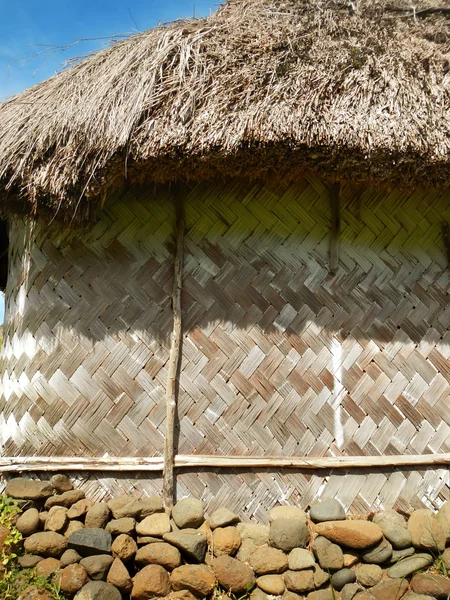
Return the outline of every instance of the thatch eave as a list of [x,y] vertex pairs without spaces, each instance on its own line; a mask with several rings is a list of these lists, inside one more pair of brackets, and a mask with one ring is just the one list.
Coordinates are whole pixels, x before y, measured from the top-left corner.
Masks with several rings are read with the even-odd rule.
[[413,19],[407,3],[359,0],[356,14],[341,0],[231,0],[212,17],[160,27],[123,41],[0,105],[0,184],[5,192],[0,206],[3,213],[16,212],[21,205],[29,213],[55,212],[67,220],[89,218],[106,190],[116,185],[181,180],[206,180],[216,177],[239,177],[264,178],[272,174],[292,180],[305,171],[314,171],[329,180],[362,181],[377,185],[447,187],[450,183],[450,54],[449,11],[446,0],[422,0]]

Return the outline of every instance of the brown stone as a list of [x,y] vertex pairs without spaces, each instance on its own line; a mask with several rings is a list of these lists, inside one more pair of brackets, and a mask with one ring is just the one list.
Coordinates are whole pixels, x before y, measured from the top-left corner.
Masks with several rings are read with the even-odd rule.
[[131,590],[133,585],[132,580],[128,571],[126,567],[122,561],[117,557],[113,562],[108,573],[107,578],[107,582],[113,585],[118,589],[124,594],[128,594]]
[[52,496],[46,500],[45,505],[45,509],[48,510],[54,506],[62,506],[66,508],[70,508],[74,504],[85,497],[85,493],[81,490],[71,490],[64,493],[60,495]]
[[360,564],[356,566],[355,571],[357,578],[358,583],[359,583],[365,587],[373,587],[381,581],[383,575],[383,571],[381,567],[377,565],[364,564]]
[[295,593],[288,590],[286,590],[282,598],[284,600],[304,600],[304,596],[303,595],[301,596]]
[[39,512],[39,528],[44,529],[47,516],[48,516],[48,512],[46,511],[43,511]]
[[74,520],[73,521],[69,521],[69,522],[64,532],[64,537],[68,538],[75,532],[85,528],[84,524],[80,521]]
[[374,545],[382,539],[383,535],[381,528],[374,523],[362,520],[348,520],[346,521],[335,521],[318,523],[314,527],[316,532],[320,535],[337,544],[346,546],[351,548],[358,549],[367,548]]
[[172,591],[169,595],[165,597],[165,600],[195,600],[195,597],[190,591],[186,590],[181,590],[179,591]]
[[405,594],[408,589],[409,585],[407,580],[403,579],[396,579],[390,580],[383,581],[378,584],[370,589],[370,593],[374,596],[375,600],[398,600]]
[[418,574],[414,576],[411,583],[413,591],[419,594],[425,594],[434,597],[438,600],[446,600],[450,594],[450,579],[441,575],[428,573],[421,574]]
[[342,550],[339,545],[333,543],[323,536],[317,536],[312,545],[312,549],[319,564],[322,569],[335,571],[343,568],[344,562],[344,558]]
[[442,553],[441,557],[444,565],[448,572],[449,570],[450,572],[450,547],[449,547]]
[[62,592],[71,596],[80,590],[84,585],[88,583],[89,579],[87,572],[81,565],[75,563],[64,567],[56,577],[54,582],[56,586],[60,588]]
[[67,539],[59,533],[51,532],[38,532],[27,538],[24,543],[24,548],[26,552],[39,555],[45,557],[60,557],[67,547]]
[[315,568],[314,573],[314,578],[315,588],[319,588],[330,581],[330,576],[329,572],[324,571],[321,567],[317,565]]
[[241,544],[241,537],[236,527],[231,526],[223,528],[219,527],[215,529],[212,535],[212,543],[213,551],[215,556],[225,555],[235,555]]
[[343,555],[344,562],[343,565],[345,568],[349,568],[355,565],[359,561],[359,557],[358,554],[351,552],[345,552]]
[[[208,521],[204,521],[201,525],[201,526],[197,528],[197,532],[198,531],[202,533],[206,536],[206,538],[208,546],[212,546],[213,540],[213,532],[210,526]],[[240,534],[239,536],[239,540],[241,541]]]
[[107,504],[103,502],[95,504],[87,511],[85,519],[85,528],[105,528],[111,514]]
[[188,590],[196,596],[202,598],[210,595],[214,589],[215,583],[215,576],[211,568],[204,565],[184,565],[174,569],[171,575],[171,584],[174,591]]
[[374,596],[368,591],[366,589],[365,591],[361,591],[356,594],[353,598],[352,600],[375,600]]
[[141,536],[146,536],[161,537],[165,534],[170,532],[171,530],[170,520],[168,515],[164,513],[156,513],[147,517],[142,521],[136,525],[136,533]]
[[42,556],[28,554],[24,554],[23,556],[18,557],[18,562],[19,566],[25,569],[28,568],[34,568],[39,562],[43,560]]
[[86,499],[82,499],[75,503],[68,509],[67,514],[68,519],[77,519],[80,517],[84,516],[93,505],[93,501]]
[[437,519],[444,531],[446,535],[446,542],[448,546],[450,543],[450,501],[446,501],[443,505],[439,510],[437,515]]
[[282,519],[299,520],[306,524],[307,517],[305,512],[299,508],[294,506],[276,506],[269,511],[268,514],[269,524],[278,519]]
[[256,583],[258,587],[268,594],[277,596],[283,594],[285,590],[285,585],[283,577],[280,575],[272,574],[264,575],[256,579]]
[[317,590],[319,591],[314,591],[309,593],[306,598],[306,600],[335,600],[335,596],[337,596],[330,590]]
[[133,559],[136,554],[138,550],[137,544],[134,539],[130,536],[126,534],[120,534],[113,542],[111,546],[111,552],[113,557],[121,559],[123,562],[127,562]]
[[26,537],[31,535],[37,532],[39,527],[39,514],[38,510],[34,508],[30,508],[18,517],[16,524],[16,527],[21,534]]
[[140,565],[159,564],[168,570],[172,570],[178,567],[181,563],[181,555],[178,549],[167,543],[163,542],[157,542],[141,547],[137,552],[135,559],[136,564]]
[[49,498],[54,492],[53,488],[49,482],[47,481],[34,480],[25,478],[15,478],[8,481],[6,485],[5,493],[9,496],[16,499],[33,500],[41,500]]
[[257,575],[280,573],[284,572],[288,567],[288,558],[281,550],[268,547],[260,547],[253,552],[249,559],[249,563]]
[[250,557],[257,548],[257,546],[253,539],[247,538],[242,540],[241,545],[236,555],[237,559],[244,563],[249,563]]
[[54,506],[49,510],[44,527],[45,531],[62,532],[68,524],[67,512],[67,508],[59,506]]
[[138,509],[137,518],[141,520],[155,513],[164,512],[162,500],[159,496],[149,496],[151,497],[140,498],[138,502]]
[[224,555],[213,559],[212,564],[213,569],[219,583],[224,588],[234,594],[241,594],[246,593],[254,587],[255,583],[255,576],[253,571],[250,567],[231,557]]
[[249,539],[253,541],[256,546],[261,546],[269,543],[269,526],[260,524],[252,523],[238,523],[237,528],[242,540]]
[[425,509],[420,509],[412,513],[408,521],[407,527],[412,536],[412,545],[417,548],[434,552],[441,552],[445,549],[446,539],[446,532],[443,526],[442,521],[438,521],[435,514],[431,510]]
[[284,579],[286,587],[288,590],[299,593],[302,593],[314,590],[315,586],[314,577],[314,571],[311,569],[306,569],[301,571],[287,571],[284,575]]
[[136,522],[134,518],[128,517],[118,519],[114,519],[108,522],[105,528],[107,532],[108,531],[113,535],[118,535],[123,534],[132,535],[135,531]]
[[165,569],[159,565],[153,564],[145,567],[137,573],[133,579],[133,585],[131,595],[132,600],[147,600],[155,596],[159,597],[168,595],[170,591],[170,580],[169,575]]
[[63,474],[56,474],[51,477],[50,482],[53,488],[60,494],[69,491],[73,490],[73,485],[70,479],[67,475]]
[[59,570],[61,566],[60,561],[55,558],[50,557],[42,560],[37,564],[36,569],[36,574],[41,577],[48,578],[50,577]]
[[41,587],[33,585],[27,587],[17,598],[17,600],[53,600],[53,596],[48,593]]

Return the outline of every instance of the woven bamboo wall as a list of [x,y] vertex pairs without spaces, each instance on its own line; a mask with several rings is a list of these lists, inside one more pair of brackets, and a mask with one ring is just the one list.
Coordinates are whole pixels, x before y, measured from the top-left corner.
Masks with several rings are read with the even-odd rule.
[[[450,220],[449,193],[388,193],[343,191],[340,269],[335,276],[329,275],[329,195],[321,181],[310,177],[298,185],[252,184],[240,181],[196,186],[185,193],[187,228],[183,299],[184,331],[179,404],[180,427],[178,449],[179,454],[272,455],[366,455],[450,452],[450,319],[449,274],[441,229]],[[63,232],[37,225],[12,224],[4,354],[0,366],[3,376],[0,429],[3,455],[153,456],[161,454],[163,446],[168,348],[172,321],[170,299],[175,216],[168,193],[145,190],[139,195],[129,193],[110,198],[96,226],[84,233]],[[337,496],[348,509],[360,512],[382,505],[407,508],[438,505],[450,497],[448,470],[337,473],[199,471],[178,473],[178,496],[193,493],[212,507],[222,504],[262,519],[265,509],[279,502],[296,502],[305,507],[320,496]],[[97,497],[130,489],[148,492],[161,489],[159,477],[108,477],[80,481]]]

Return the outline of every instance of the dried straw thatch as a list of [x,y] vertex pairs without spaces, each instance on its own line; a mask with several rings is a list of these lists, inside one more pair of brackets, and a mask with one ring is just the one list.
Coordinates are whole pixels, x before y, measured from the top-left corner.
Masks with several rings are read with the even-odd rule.
[[450,182],[450,7],[445,0],[419,0],[414,10],[408,0],[231,0],[210,18],[179,22],[131,37],[7,101],[0,105],[0,182],[3,192],[3,211],[24,210],[28,212],[56,211],[68,218],[89,218],[104,190],[125,181],[165,181],[232,176],[263,177],[271,173],[293,179],[305,170],[313,170],[331,179],[362,181],[384,184],[447,186]]

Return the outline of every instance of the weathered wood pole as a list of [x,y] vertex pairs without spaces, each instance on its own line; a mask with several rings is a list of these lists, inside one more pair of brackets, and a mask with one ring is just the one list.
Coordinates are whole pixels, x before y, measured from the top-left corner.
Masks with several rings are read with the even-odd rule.
[[168,367],[168,372],[166,392],[166,423],[163,480],[163,494],[164,502],[167,507],[172,508],[174,497],[174,464],[175,442],[175,429],[177,406],[178,384],[178,369],[180,357],[182,340],[182,325],[181,302],[184,243],[184,206],[182,198],[177,188],[173,195],[176,211],[176,239],[172,296],[173,322],[173,329],[171,339],[171,346]]

